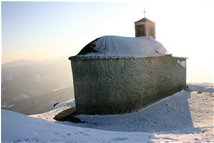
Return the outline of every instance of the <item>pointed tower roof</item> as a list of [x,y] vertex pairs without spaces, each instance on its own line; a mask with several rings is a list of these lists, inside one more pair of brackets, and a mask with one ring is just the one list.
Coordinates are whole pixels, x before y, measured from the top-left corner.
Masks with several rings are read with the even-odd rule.
[[135,22],[135,23],[142,22],[147,22],[145,21],[153,22],[154,24],[154,22],[145,17],[141,19]]

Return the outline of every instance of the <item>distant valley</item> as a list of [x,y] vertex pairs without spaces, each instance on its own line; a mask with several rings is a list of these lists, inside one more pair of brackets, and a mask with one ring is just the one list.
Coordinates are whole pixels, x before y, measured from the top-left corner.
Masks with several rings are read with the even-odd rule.
[[71,69],[70,63],[66,56],[59,58],[38,62],[31,61],[27,60],[21,60],[9,63],[2,64],[1,71],[2,73],[1,78],[2,82],[1,93],[1,106],[2,108],[26,114],[32,114],[41,113],[50,110],[53,106],[56,103],[68,100],[73,98],[73,85]]

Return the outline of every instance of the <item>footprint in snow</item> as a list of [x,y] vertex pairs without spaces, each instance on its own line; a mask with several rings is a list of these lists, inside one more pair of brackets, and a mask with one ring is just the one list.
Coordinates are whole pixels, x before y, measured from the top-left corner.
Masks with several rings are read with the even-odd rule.
[[69,136],[72,134],[68,133],[65,135]]
[[128,137],[118,137],[110,139],[112,141],[121,141],[128,140]]
[[81,132],[78,133],[86,136],[88,136],[90,135],[84,132],[79,131]]

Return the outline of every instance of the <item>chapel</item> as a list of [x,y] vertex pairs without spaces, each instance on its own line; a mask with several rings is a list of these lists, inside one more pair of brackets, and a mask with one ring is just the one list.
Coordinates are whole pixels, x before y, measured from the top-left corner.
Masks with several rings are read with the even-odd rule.
[[71,63],[73,79],[74,93],[77,114],[114,114],[132,112],[143,108],[155,102],[181,90],[186,86],[186,58],[180,57],[173,57],[160,42],[156,41],[155,28],[155,23],[145,17],[133,23],[134,24],[135,30],[135,37],[129,37],[110,35],[98,37],[93,40],[84,47],[82,49],[76,56],[69,57]]

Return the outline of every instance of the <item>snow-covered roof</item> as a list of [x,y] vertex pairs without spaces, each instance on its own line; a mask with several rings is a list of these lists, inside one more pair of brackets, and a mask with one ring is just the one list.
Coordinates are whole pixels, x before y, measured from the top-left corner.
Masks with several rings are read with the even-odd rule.
[[138,57],[149,57],[165,55],[167,51],[162,44],[151,37],[130,37],[112,36],[104,36],[94,40],[88,44],[81,50],[77,56],[109,56],[113,56]]

